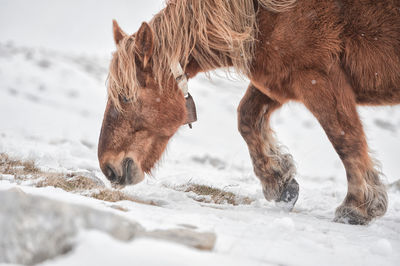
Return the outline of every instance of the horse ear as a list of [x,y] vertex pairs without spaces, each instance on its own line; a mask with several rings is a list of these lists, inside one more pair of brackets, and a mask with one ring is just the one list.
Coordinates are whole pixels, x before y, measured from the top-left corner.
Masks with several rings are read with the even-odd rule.
[[123,29],[121,29],[116,21],[117,20],[113,20],[113,28],[114,40],[117,46],[119,44],[122,39],[126,36],[128,35],[121,30]]
[[154,36],[153,31],[148,23],[144,22],[143,22],[141,26],[136,35],[136,44],[141,56],[143,56],[143,65],[145,68],[147,64],[151,57],[153,53],[154,42],[153,37]]

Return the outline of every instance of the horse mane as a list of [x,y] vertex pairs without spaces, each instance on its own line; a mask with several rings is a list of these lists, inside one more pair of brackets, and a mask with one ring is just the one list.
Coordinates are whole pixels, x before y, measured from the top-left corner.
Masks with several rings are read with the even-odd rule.
[[[209,70],[230,65],[240,74],[247,75],[250,71],[250,65],[253,58],[255,40],[257,29],[255,1],[265,8],[273,12],[283,12],[293,7],[297,0],[180,0],[169,0],[166,7],[152,18],[149,23],[154,33],[154,51],[150,62],[155,78],[161,89],[167,80],[172,77],[171,66],[181,64],[184,69],[192,57],[202,69]],[[140,86],[136,75],[135,44],[133,35],[123,39],[114,55],[110,68],[109,83],[109,94],[116,104],[121,94],[125,97],[134,98]]]

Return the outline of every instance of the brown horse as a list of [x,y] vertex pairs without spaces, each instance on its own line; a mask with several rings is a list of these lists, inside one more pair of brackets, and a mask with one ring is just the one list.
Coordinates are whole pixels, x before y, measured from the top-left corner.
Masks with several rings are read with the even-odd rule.
[[148,23],[143,23],[138,32],[132,35],[125,34],[114,20],[114,36],[117,48],[110,65],[109,84],[109,98],[105,112],[98,150],[100,168],[112,183],[121,185],[135,184],[143,180],[145,172],[149,172],[161,155],[170,139],[182,124],[192,122],[189,116],[193,110],[185,95],[184,86],[179,86],[178,81],[192,78],[198,73],[220,68],[233,68],[250,79],[250,85],[238,108],[238,129],[247,143],[256,176],[260,179],[266,200],[287,203],[290,210],[297,200],[299,187],[294,178],[295,170],[291,155],[282,153],[273,136],[269,123],[270,115],[288,101],[302,102],[318,120],[341,159],[346,170],[348,185],[347,195],[342,204],[336,209],[335,221],[356,224],[366,224],[374,218],[384,215],[387,208],[387,194],[369,153],[364,131],[356,109],[356,105],[394,105],[400,103],[400,0],[234,0],[172,0]]

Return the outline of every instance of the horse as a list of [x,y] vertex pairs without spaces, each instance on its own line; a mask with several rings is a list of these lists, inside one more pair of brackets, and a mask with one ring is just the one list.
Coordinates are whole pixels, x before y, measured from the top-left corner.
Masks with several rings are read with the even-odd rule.
[[169,0],[165,7],[148,22],[144,22],[136,33],[131,35],[124,33],[114,19],[113,31],[116,48],[111,61],[108,79],[108,98],[99,140],[98,153],[100,167],[105,176],[116,186],[134,185],[142,181],[145,173],[149,173],[161,156],[168,142],[180,126],[195,121],[195,113],[193,101],[187,91],[186,82],[200,73],[220,69],[233,69],[239,74],[249,79],[250,83],[238,107],[238,129],[247,144],[255,174],[260,181],[264,197],[288,210],[292,209],[298,198],[299,186],[295,179],[296,171],[292,156],[280,148],[269,122],[272,113],[289,101],[301,102],[318,120],[340,158],[346,171],[348,186],[346,197],[335,212],[334,222],[364,225],[376,218],[383,216],[387,210],[388,198],[376,161],[370,155],[363,127],[356,109],[357,105],[395,105],[400,103],[400,1],[396,0],[222,0]]

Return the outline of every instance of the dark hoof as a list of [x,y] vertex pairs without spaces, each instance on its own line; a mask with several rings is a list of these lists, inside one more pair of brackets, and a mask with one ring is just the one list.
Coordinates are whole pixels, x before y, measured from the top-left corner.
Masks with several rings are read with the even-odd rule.
[[277,206],[278,206],[287,211],[291,211],[294,207],[294,206],[298,199],[299,193],[299,185],[295,179],[293,178],[286,186],[283,190],[283,191],[281,195],[276,201]]
[[364,225],[368,224],[371,220],[371,218],[366,217],[357,209],[353,207],[349,206],[342,205],[337,208],[335,214],[334,222],[343,223],[343,224],[360,225]]
[[366,188],[369,189],[364,193],[367,197],[364,204],[358,204],[359,207],[354,206],[347,203],[348,201],[347,196],[343,204],[336,209],[335,214],[334,222],[356,225],[366,225],[371,221],[376,218],[384,215],[387,209],[388,201],[387,194],[383,185],[379,185],[374,187],[370,186]]

